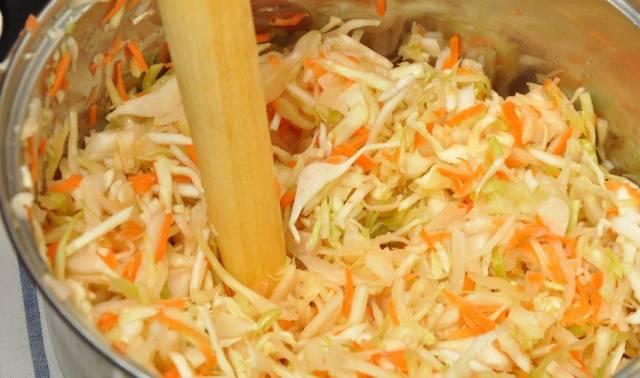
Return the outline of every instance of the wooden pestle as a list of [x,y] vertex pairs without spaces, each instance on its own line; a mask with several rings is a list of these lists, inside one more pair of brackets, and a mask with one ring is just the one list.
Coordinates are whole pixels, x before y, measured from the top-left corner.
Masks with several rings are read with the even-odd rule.
[[285,252],[282,222],[275,186],[271,144],[260,73],[253,20],[249,0],[159,0],[160,9],[181,92],[183,102],[197,155],[208,207],[208,219],[217,232],[223,265],[236,278],[249,287],[263,292],[270,285],[269,277],[285,264]]

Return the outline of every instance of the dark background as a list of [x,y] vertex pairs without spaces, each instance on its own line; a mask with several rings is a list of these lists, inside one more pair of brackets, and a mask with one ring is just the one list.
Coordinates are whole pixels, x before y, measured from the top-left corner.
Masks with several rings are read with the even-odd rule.
[[3,20],[3,27],[2,36],[0,39],[0,60],[4,58],[18,36],[24,25],[25,20],[30,13],[37,15],[48,1],[46,0],[0,0],[0,11],[2,12]]

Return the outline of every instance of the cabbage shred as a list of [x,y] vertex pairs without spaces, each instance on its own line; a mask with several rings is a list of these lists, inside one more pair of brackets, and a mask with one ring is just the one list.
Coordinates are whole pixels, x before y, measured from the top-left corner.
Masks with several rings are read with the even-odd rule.
[[[275,175],[287,231],[288,261],[271,292],[253,292],[229,275],[218,261],[215,231],[209,227],[193,149],[173,72],[155,63],[126,101],[114,100],[105,129],[91,132],[77,148],[78,118],[73,112],[64,123],[52,126],[47,110],[35,101],[22,134],[25,145],[43,135],[53,135],[43,154],[45,175],[23,168],[31,189],[40,188],[42,195],[17,198],[13,206],[30,216],[44,256],[55,273],[47,282],[62,298],[71,302],[102,332],[106,340],[153,373],[166,376],[219,375],[245,377],[264,376],[417,377],[504,373],[537,376],[610,376],[639,352],[640,288],[640,192],[633,184],[599,166],[595,157],[597,119],[588,93],[580,89],[578,106],[559,89],[557,79],[529,86],[529,92],[503,98],[493,91],[480,63],[464,58],[442,69],[451,52],[440,34],[428,33],[415,24],[399,50],[400,62],[393,63],[361,43],[358,27],[372,25],[377,21],[342,22],[334,18],[323,31],[310,31],[289,48],[262,47],[261,61],[274,147]],[[59,185],[76,174],[82,178],[77,186]],[[73,145],[63,151],[66,134]]]

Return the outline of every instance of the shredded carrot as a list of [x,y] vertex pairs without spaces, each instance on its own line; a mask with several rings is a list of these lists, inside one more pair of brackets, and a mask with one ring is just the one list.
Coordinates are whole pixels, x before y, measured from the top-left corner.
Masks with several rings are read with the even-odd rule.
[[555,144],[552,148],[550,152],[557,155],[562,155],[566,152],[567,143],[571,136],[574,130],[570,127],[569,126],[562,135],[558,138],[556,143]]
[[508,174],[503,171],[497,171],[496,174],[495,174],[498,179],[502,181],[510,181],[510,178]]
[[33,32],[37,30],[40,24],[38,19],[37,18],[37,17],[32,14],[29,14],[25,23],[24,29],[29,32]]
[[122,274],[123,278],[124,278],[132,282],[135,281],[142,257],[142,252],[137,252],[129,261],[125,266]]
[[192,181],[191,177],[183,175],[172,175],[172,179],[174,183],[192,183]]
[[345,269],[345,289],[343,302],[342,307],[342,316],[348,317],[351,311],[352,302],[355,288],[354,289],[353,275],[351,269]]
[[295,321],[291,320],[289,320],[279,319],[278,322],[279,326],[284,330],[286,331],[291,329],[295,324]]
[[51,184],[48,188],[50,192],[61,193],[66,193],[70,192],[79,186],[84,176],[78,175],[73,175],[68,178],[64,180],[58,181]]
[[468,119],[472,118],[481,114],[486,110],[486,105],[481,103],[470,107],[460,112],[446,121],[449,126],[453,126],[462,122]]
[[101,21],[104,25],[108,22],[122,9],[125,4],[126,0],[114,0],[112,6],[108,12],[104,15]]
[[447,167],[437,167],[437,172],[441,175],[448,178],[461,180],[462,181],[469,179],[470,175],[459,172],[454,170]]
[[207,361],[207,367],[212,368],[216,366],[217,362],[216,357],[213,351],[208,337],[200,331],[189,325],[165,315],[163,311],[160,312],[152,318],[172,330],[182,334],[192,341],[202,352],[205,356]]
[[60,89],[62,88],[65,78],[70,66],[70,60],[71,58],[69,53],[65,52],[62,55],[56,67],[55,72],[53,84],[49,90],[49,94],[51,97],[55,97]]
[[387,4],[386,0],[376,0],[376,13],[379,17],[383,18],[386,13],[387,8]]
[[311,373],[311,374],[316,377],[323,378],[329,378],[331,377],[327,371],[325,370],[316,370]]
[[270,53],[267,59],[268,63],[273,66],[277,66],[280,62],[280,59],[276,56]]
[[118,262],[112,249],[109,248],[106,253],[107,254],[101,255],[103,254],[98,253],[99,256],[106,265],[113,270],[118,266]]
[[152,173],[142,173],[137,175],[128,177],[128,180],[131,184],[133,188],[135,193],[141,195],[147,193],[153,186],[157,182],[157,178],[156,174]]
[[111,44],[111,46],[109,50],[105,53],[103,60],[103,62],[105,65],[110,63],[114,57],[122,47],[122,40],[119,32],[117,32]]
[[467,275],[466,274],[464,278],[463,289],[465,291],[473,291],[475,288],[475,281],[474,281]]
[[38,165],[37,167],[38,154],[33,135],[27,138],[27,152],[28,164],[33,180],[35,181],[37,177],[37,171]]
[[127,346],[124,342],[120,341],[113,341],[111,345],[113,349],[117,351],[118,353],[125,354],[127,351]]
[[296,193],[294,189],[290,189],[280,200],[280,204],[281,208],[285,208],[293,204],[294,202]]
[[269,24],[273,26],[294,26],[299,24],[302,20],[308,16],[306,13],[296,13],[287,18],[280,18],[276,17],[269,20]]
[[436,243],[438,242],[442,242],[448,238],[450,237],[450,233],[446,231],[435,232],[430,234],[425,230],[427,229],[422,229],[420,233],[421,238],[428,244],[429,248],[434,248]]
[[330,164],[338,164],[344,161],[345,159],[344,157],[339,155],[334,155],[336,156],[330,156],[323,161]]
[[98,105],[94,104],[89,107],[88,111],[87,120],[87,124],[89,128],[93,127],[96,124],[97,120],[97,106]]
[[451,52],[449,56],[443,64],[443,69],[449,69],[453,67],[457,62],[460,56],[460,42],[458,36],[454,35],[454,36],[450,38],[449,43]]
[[126,91],[122,70],[122,63],[119,59],[115,64],[114,73],[114,79],[116,83],[116,87],[119,95],[123,101],[128,101],[129,97]]
[[126,44],[133,57],[137,66],[141,71],[145,72],[148,70],[148,66],[142,53],[138,45],[135,41],[130,41]]
[[155,255],[155,259],[156,263],[160,262],[163,258],[167,248],[168,244],[169,234],[171,226],[173,222],[173,217],[171,213],[165,213],[162,226],[160,232],[158,246],[157,244]]
[[562,283],[566,283],[567,281],[566,277],[561,265],[559,258],[555,249],[550,245],[545,245],[544,248],[545,253],[549,262],[549,269],[553,276],[555,280]]
[[487,310],[479,306],[473,305],[467,300],[458,296],[450,291],[445,289],[443,293],[446,298],[458,309],[464,322],[470,329],[480,331],[480,333],[486,333],[496,328],[497,324],[482,313]]
[[38,147],[38,155],[44,155],[44,154],[46,150],[46,139],[43,137],[41,137],[40,140]]
[[118,314],[109,311],[102,314],[99,319],[97,323],[97,328],[103,333],[107,332],[114,328],[117,323],[119,319]]
[[[331,157],[340,155],[350,157],[356,154],[358,150],[364,146],[368,138],[369,130],[363,127],[356,131],[353,138],[347,142],[341,144],[334,147]],[[355,163],[360,166],[366,171],[369,171],[375,167],[375,163],[366,155],[361,155],[356,161]]]
[[195,146],[191,144],[186,146],[185,147],[186,152],[190,159],[195,163],[197,163],[197,158],[195,148]]
[[536,284],[540,284],[544,282],[544,276],[543,274],[539,272],[530,271],[528,272],[527,272],[525,277],[527,282],[529,283]]
[[386,307],[391,319],[393,325],[395,326],[399,326],[400,324],[395,305],[393,299],[389,299],[387,302]]
[[427,140],[420,134],[419,133],[415,133],[414,140],[414,148],[417,149],[427,144]]
[[171,364],[171,367],[163,373],[162,378],[181,378],[179,371],[177,369],[174,364]]
[[523,128],[522,122],[516,112],[516,108],[514,103],[508,101],[503,103],[502,108],[503,114],[511,128],[511,132],[514,138],[515,142],[517,146],[522,146],[523,144],[522,136]]
[[305,58],[303,61],[303,65],[304,67],[313,71],[315,77],[318,78],[322,76],[328,72],[319,64],[313,59],[311,58]]
[[47,246],[47,256],[49,260],[51,267],[55,266],[54,265],[55,257],[59,243],[57,242],[55,242]]
[[126,222],[120,226],[120,230],[113,235],[113,239],[123,242],[130,241],[135,239],[142,235],[144,231],[143,225],[139,222],[132,220]]
[[532,161],[529,156],[525,151],[517,147],[512,149],[510,153],[505,160],[505,165],[509,168],[524,168],[530,165]]
[[184,309],[188,307],[188,303],[187,302],[184,298],[177,297],[175,298],[166,299],[162,300],[158,300],[154,301],[154,305],[159,306],[165,308],[169,308]]
[[258,44],[269,42],[272,38],[271,34],[268,32],[264,33],[258,34],[256,36],[256,40]]
[[382,358],[386,358],[399,370],[404,373],[408,372],[408,368],[406,363],[405,350],[398,350],[396,351],[387,351],[375,354],[371,358],[371,360],[374,364],[379,365]]
[[616,181],[605,181],[605,187],[610,191],[618,191],[622,189],[626,190],[631,198],[637,203],[640,203],[640,189],[637,188],[627,183]]

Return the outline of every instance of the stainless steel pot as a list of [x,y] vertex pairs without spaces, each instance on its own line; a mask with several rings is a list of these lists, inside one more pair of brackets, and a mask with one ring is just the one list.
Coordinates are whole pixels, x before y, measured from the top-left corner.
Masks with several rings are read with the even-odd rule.
[[[364,39],[381,52],[393,53],[410,20],[420,21],[426,28],[462,34],[464,49],[496,64],[491,73],[498,89],[505,94],[516,90],[538,73],[556,72],[567,87],[585,86],[593,93],[599,115],[611,121],[613,134],[606,141],[606,158],[636,181],[640,178],[640,126],[635,123],[640,117],[640,29],[640,0],[564,0],[555,2],[530,0],[509,1],[501,0],[388,0],[388,11],[379,29],[367,31]],[[77,66],[69,78],[70,86],[64,103],[53,108],[54,114],[61,115],[72,109],[77,110],[83,120],[86,113],[85,99],[91,89],[91,78],[88,65],[93,54],[106,50],[117,30],[104,31],[99,22],[108,4],[85,1],[51,1],[40,16],[41,28],[21,38],[14,48],[4,72],[0,106],[0,131],[3,143],[0,155],[0,201],[3,218],[15,250],[32,275],[47,300],[47,314],[57,357],[65,375],[69,377],[147,376],[139,366],[113,351],[70,304],[59,301],[45,283],[48,268],[37,249],[28,223],[18,218],[11,210],[10,201],[20,190],[19,167],[22,163],[19,147],[19,132],[30,98],[41,95],[40,84],[57,45],[72,36],[81,48]],[[303,11],[311,15],[299,27],[306,28],[323,24],[331,14],[346,18],[377,17],[372,2],[357,0],[348,1],[326,0],[254,0],[257,31],[263,31],[274,12]],[[149,39],[156,48],[162,41],[162,27],[156,11],[135,25],[126,16],[118,29],[124,39]],[[287,30],[293,36],[299,31]],[[76,3],[91,4],[72,7]]]

